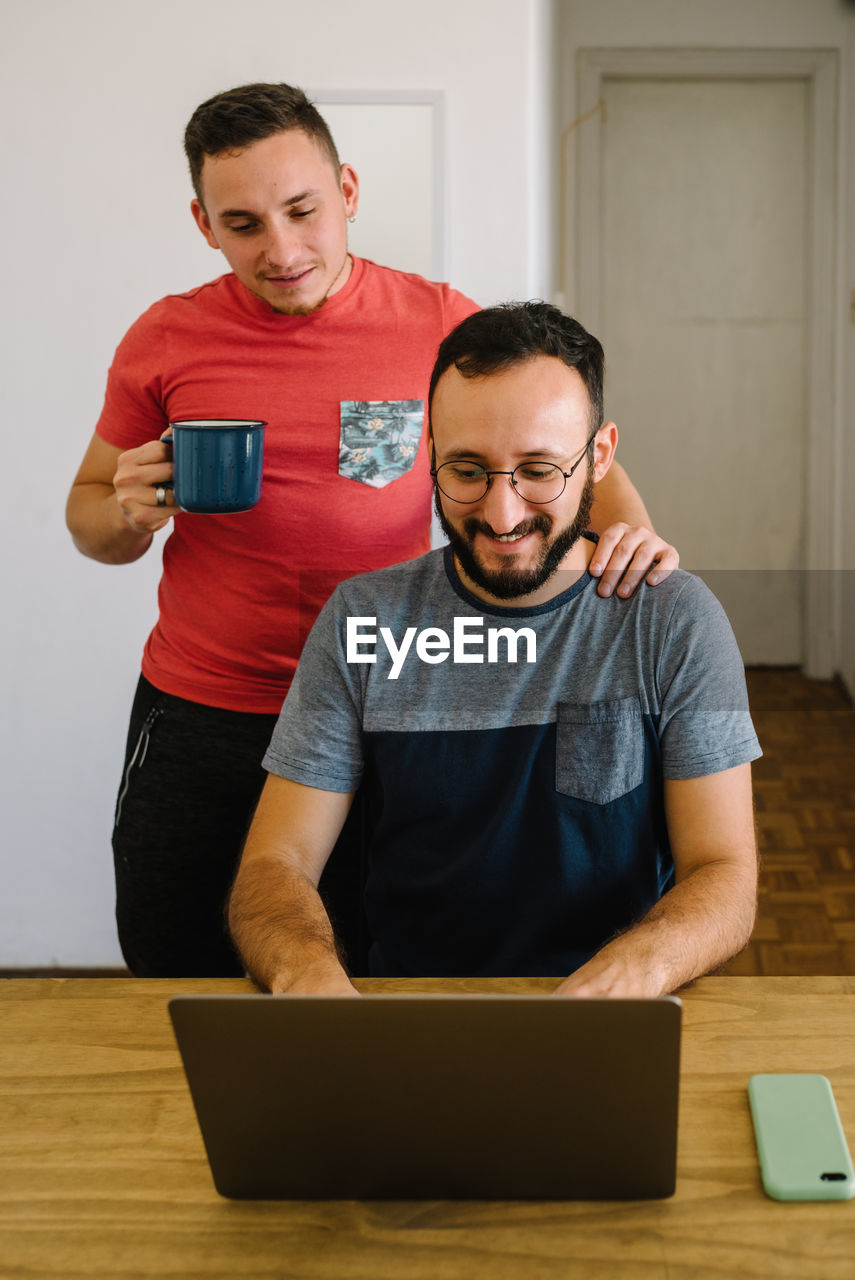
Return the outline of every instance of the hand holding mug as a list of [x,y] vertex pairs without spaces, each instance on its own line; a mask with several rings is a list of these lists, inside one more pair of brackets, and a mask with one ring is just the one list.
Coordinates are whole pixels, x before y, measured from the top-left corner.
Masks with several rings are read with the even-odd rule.
[[169,440],[155,440],[120,454],[113,480],[113,485],[121,513],[127,525],[137,533],[153,533],[165,525],[174,513],[174,505],[171,494],[173,470]]

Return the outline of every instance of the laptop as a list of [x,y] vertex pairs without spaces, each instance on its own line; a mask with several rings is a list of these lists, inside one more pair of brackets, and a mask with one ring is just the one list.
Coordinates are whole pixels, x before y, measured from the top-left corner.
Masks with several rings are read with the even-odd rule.
[[675,1187],[681,1004],[676,997],[630,1000],[568,999],[545,995],[365,995],[360,998],[239,994],[176,996],[168,1004],[215,1185],[221,1196],[240,1199],[632,1199],[670,1196]]

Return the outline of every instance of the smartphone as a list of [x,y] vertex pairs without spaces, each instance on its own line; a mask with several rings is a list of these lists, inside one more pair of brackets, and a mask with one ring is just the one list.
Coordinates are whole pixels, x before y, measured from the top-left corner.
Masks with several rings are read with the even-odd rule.
[[749,1079],[748,1092],[764,1189],[771,1198],[784,1201],[845,1200],[855,1196],[855,1174],[829,1080],[821,1074],[770,1074],[756,1074]]

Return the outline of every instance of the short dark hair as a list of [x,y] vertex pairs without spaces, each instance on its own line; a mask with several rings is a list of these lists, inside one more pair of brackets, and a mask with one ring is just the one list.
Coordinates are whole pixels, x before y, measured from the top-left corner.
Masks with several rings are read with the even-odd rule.
[[465,377],[486,376],[540,355],[554,356],[578,371],[587,389],[590,402],[590,425],[592,433],[603,425],[604,352],[600,342],[585,330],[579,322],[563,313],[554,305],[541,301],[501,304],[473,313],[448,334],[440,345],[431,378],[429,392],[429,413],[436,387],[441,377],[452,365]]
[[197,197],[201,200],[201,173],[205,157],[218,155],[243,148],[280,132],[297,129],[308,135],[326,152],[338,176],[340,163],[336,147],[326,122],[302,90],[284,83],[254,83],[236,87],[218,94],[201,104],[194,112],[185,130],[184,147],[189,165],[192,184]]

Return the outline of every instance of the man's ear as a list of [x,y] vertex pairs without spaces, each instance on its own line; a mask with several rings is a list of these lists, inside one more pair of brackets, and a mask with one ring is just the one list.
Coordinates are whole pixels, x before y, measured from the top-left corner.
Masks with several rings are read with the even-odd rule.
[[618,440],[618,430],[615,422],[608,422],[603,425],[598,432],[594,444],[594,458],[593,477],[595,483],[599,482],[608,471],[614,458]]
[[348,218],[355,217],[358,209],[359,195],[359,184],[356,172],[349,164],[340,164],[339,183],[345,206],[345,214]]
[[196,223],[200,231],[210,246],[215,249],[219,249],[220,247],[212,228],[207,213],[198,198],[194,198],[191,202],[191,212]]

